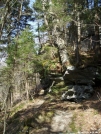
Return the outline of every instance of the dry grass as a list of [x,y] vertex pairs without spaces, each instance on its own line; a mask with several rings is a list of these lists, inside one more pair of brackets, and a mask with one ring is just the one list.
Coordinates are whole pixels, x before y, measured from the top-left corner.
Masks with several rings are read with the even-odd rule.
[[[50,133],[51,123],[51,119],[53,118],[47,117],[49,118],[45,118],[52,113],[54,113],[55,110],[68,111],[74,115],[71,123],[68,129],[71,133],[82,132],[86,134],[91,132],[91,134],[99,131],[99,132],[98,134],[101,134],[101,130],[100,131],[98,130],[101,129],[101,100],[100,98],[101,96],[101,88],[96,88],[94,95],[88,100],[86,100],[80,103],[75,103],[66,101],[62,101],[56,98],[56,96],[52,96],[52,99],[50,100],[44,100],[44,96],[36,99],[31,102],[26,103],[18,105],[14,108],[20,108],[14,116],[14,109],[12,109],[11,121],[8,121],[7,129],[9,132],[9,134],[10,134],[11,130],[11,128],[15,128],[15,131],[20,131],[20,129],[24,130],[25,127],[33,126],[35,128],[31,128],[31,130],[29,134],[31,134],[32,131],[37,131],[40,129],[41,129],[39,133],[39,134],[43,131],[42,128],[47,128],[47,130],[44,130],[44,134],[48,134]],[[24,123],[26,125],[23,125],[23,121]],[[42,118],[42,122],[40,122],[41,120]],[[39,121],[37,120],[39,119],[40,119]],[[43,120],[44,119],[45,119],[44,122]],[[16,127],[19,126],[19,128]],[[40,118],[37,117],[42,117]],[[18,122],[18,125],[16,125],[17,124]],[[53,117],[53,114],[52,115]],[[37,124],[36,122],[37,121]],[[14,125],[15,123],[15,126]]]

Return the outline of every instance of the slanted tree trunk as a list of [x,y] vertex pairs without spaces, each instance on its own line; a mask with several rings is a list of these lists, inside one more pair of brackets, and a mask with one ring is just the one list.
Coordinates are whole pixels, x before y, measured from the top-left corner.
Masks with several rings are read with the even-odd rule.
[[56,38],[56,42],[57,46],[60,59],[60,61],[62,64],[63,65],[67,67],[68,67],[69,63],[70,65],[69,56],[66,49],[65,42],[62,38],[57,36]]
[[67,30],[66,25],[63,25],[63,37],[65,38],[63,38],[65,42],[65,46],[67,46],[67,42],[68,44],[67,39]]
[[[58,29],[61,29],[59,25],[60,23],[60,21],[57,16],[52,10],[52,2],[53,1],[49,0],[49,13],[52,17],[53,15],[54,20],[53,18],[53,26],[51,34],[52,32],[52,36],[57,48],[58,48],[59,55],[62,66],[63,65],[67,67],[69,64],[70,63],[68,54],[66,48],[65,44],[65,40],[61,37],[61,32],[58,31]],[[48,28],[49,27],[47,17],[45,12],[45,8],[46,0],[42,0],[42,3],[44,15],[44,20],[45,24],[47,27]]]
[[62,38],[61,31],[57,30],[62,28],[58,25],[61,23],[59,19],[55,16],[54,20],[55,24],[54,22],[53,27],[52,35],[57,48],[58,48],[58,52],[60,60],[60,63],[66,67],[67,68],[70,63],[69,58],[69,57],[68,53],[66,49],[66,45],[64,44],[66,44],[65,39]]

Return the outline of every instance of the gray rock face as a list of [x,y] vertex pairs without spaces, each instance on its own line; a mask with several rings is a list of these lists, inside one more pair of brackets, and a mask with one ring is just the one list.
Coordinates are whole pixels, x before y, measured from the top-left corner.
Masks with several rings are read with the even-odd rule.
[[95,79],[99,76],[99,72],[97,68],[95,67],[85,67],[87,68],[77,69],[76,68],[73,70],[67,69],[64,75],[64,78],[63,76],[66,85],[71,85],[69,84],[73,85],[70,87],[69,86],[67,90],[64,94],[63,92],[61,99],[64,100],[68,100],[79,101],[83,99],[89,99],[87,98],[91,97],[92,94],[94,90],[93,89],[93,85],[95,85]]
[[81,42],[81,46],[80,50],[84,52],[87,52],[90,48],[90,39],[88,38],[86,39],[85,39]]
[[69,124],[72,120],[73,114],[67,111],[61,111],[57,110],[52,120],[51,125],[51,132],[55,132],[53,133],[57,132],[55,133],[60,132],[66,132],[67,130],[68,128],[69,130]]
[[68,84],[75,84],[80,85],[78,84],[83,85],[94,85],[94,83],[95,85],[94,80],[98,75],[99,74],[97,68],[93,67],[87,67],[89,68],[80,69],[68,70],[70,69],[66,70],[68,73],[65,73],[64,78],[65,83]]
[[86,86],[84,85],[79,86],[81,85],[76,85],[74,86],[73,86],[64,93],[62,95],[61,99],[64,100],[71,100],[78,101],[82,99],[87,99],[92,95],[93,91],[93,89],[91,85]]

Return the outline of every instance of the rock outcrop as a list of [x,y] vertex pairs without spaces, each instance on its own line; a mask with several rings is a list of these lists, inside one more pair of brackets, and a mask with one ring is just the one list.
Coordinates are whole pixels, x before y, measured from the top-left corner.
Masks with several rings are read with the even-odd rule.
[[77,69],[67,69],[64,75],[64,78],[63,76],[66,85],[70,85],[72,86],[68,86],[67,92],[66,90],[62,95],[61,99],[64,100],[68,100],[79,101],[83,99],[88,99],[92,95],[94,90],[93,87],[95,85],[95,81],[98,76],[99,76],[99,72],[97,68],[95,67],[85,67],[87,68]]

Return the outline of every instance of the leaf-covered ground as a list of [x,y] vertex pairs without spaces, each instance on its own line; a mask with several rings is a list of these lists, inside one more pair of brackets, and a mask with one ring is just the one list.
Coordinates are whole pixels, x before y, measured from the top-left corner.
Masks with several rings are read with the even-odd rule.
[[[22,102],[11,109],[13,110],[10,111],[9,118],[7,119],[6,134],[54,134],[52,133],[59,134],[65,134],[82,132],[87,133],[101,133],[101,88],[96,88],[94,95],[88,100],[78,103],[65,101],[61,101],[56,95],[51,94],[53,95],[40,96],[32,101],[28,102]],[[2,133],[3,122],[1,121],[0,123],[1,131],[0,133]]]

